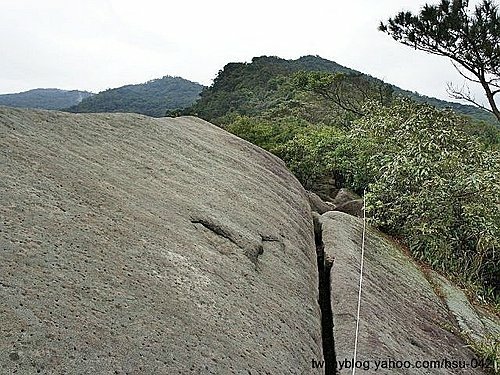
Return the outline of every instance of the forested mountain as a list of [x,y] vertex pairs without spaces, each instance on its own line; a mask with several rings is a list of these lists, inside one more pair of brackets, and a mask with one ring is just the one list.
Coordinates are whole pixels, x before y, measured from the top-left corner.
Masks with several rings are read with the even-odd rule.
[[229,63],[221,70],[211,86],[202,92],[200,100],[183,113],[190,114],[195,114],[205,119],[218,123],[221,117],[227,117],[233,114],[248,115],[258,115],[282,104],[287,101],[293,101],[293,90],[289,85],[290,77],[293,73],[301,71],[317,71],[354,73],[354,71],[328,60],[313,56],[305,56],[295,60],[287,60],[276,57],[263,56],[254,58],[251,63]]
[[143,114],[156,117],[164,116],[167,111],[182,109],[191,105],[198,99],[199,95],[203,88],[200,84],[178,77],[165,76],[163,78],[151,80],[141,84],[128,85],[117,88],[106,90],[84,100],[80,103],[67,109],[69,112],[131,112]]
[[0,95],[0,105],[15,107],[26,108],[55,109],[61,109],[78,104],[84,99],[91,96],[93,94],[85,91],[71,90],[72,91],[49,88],[51,89],[35,89],[20,93],[6,94]]
[[294,93],[295,87],[290,86],[291,76],[299,71],[338,73],[361,77],[373,86],[389,86],[395,94],[409,97],[417,102],[428,103],[438,108],[450,108],[458,113],[472,116],[477,119],[493,122],[497,120],[489,113],[473,106],[450,102],[428,97],[411,92],[389,84],[385,85],[381,80],[343,66],[317,56],[304,56],[294,60],[287,60],[276,57],[263,56],[254,58],[251,63],[229,63],[219,73],[212,86],[204,90],[200,99],[187,113],[195,113],[208,120],[217,122],[220,117],[226,117],[233,112],[242,115],[255,115],[283,105],[284,101],[288,102],[287,106],[294,105],[295,100]]

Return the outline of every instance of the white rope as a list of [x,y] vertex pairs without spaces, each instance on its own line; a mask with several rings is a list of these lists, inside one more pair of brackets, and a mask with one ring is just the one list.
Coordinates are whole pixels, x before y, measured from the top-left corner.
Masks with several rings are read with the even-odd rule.
[[356,325],[355,338],[353,360],[352,375],[356,374],[355,373],[356,367],[357,351],[359,331],[360,312],[362,289],[363,274],[364,262],[365,238],[366,228],[366,189],[363,196],[363,226],[362,241],[361,252],[360,271],[359,286],[358,299],[357,312]]

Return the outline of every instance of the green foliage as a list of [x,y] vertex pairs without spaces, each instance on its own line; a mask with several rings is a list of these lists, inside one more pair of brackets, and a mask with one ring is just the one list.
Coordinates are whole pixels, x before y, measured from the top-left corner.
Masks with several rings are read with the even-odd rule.
[[272,57],[253,58],[252,63],[233,63],[227,64],[214,81],[213,85],[202,92],[200,100],[184,113],[193,114],[220,125],[227,125],[227,116],[237,115],[246,116],[261,116],[268,112],[283,108],[282,103],[293,99],[294,93],[285,91],[289,87],[287,78],[293,71],[293,67],[284,60]]
[[302,183],[306,189],[313,189],[316,182],[327,175],[332,175],[336,168],[335,164],[337,148],[345,140],[345,133],[337,128],[324,126],[312,126],[297,134],[294,138],[276,148],[276,154],[282,158],[286,163],[288,167],[297,177]]
[[280,145],[287,142],[292,139],[298,134],[306,130],[312,125],[306,121],[295,117],[286,117],[273,121],[265,118],[242,116],[237,115],[232,117],[230,124],[226,126],[226,130],[246,140],[271,152],[278,153],[278,149]]
[[[469,285],[480,286],[481,294],[492,301],[500,297],[500,255],[498,251],[500,236],[500,154],[491,148],[486,147],[475,137],[464,131],[471,122],[448,111],[442,111],[430,106],[406,100],[397,100],[389,107],[373,102],[362,108],[367,114],[353,123],[351,129],[310,124],[282,138],[275,132],[260,132],[261,139],[251,138],[282,158],[306,188],[314,190],[326,177],[333,178],[339,186],[347,186],[360,193],[367,188],[368,213],[373,223],[385,231],[402,239],[409,247],[415,256],[439,270],[454,274]],[[269,121],[267,129],[271,129],[273,123]]]
[[[422,96],[385,83],[377,79],[316,56],[305,56],[295,60],[286,60],[275,57],[255,57],[251,63],[229,63],[219,73],[212,86],[204,89],[199,100],[193,105],[185,110],[181,114],[195,115],[224,127],[231,122],[234,116],[264,117],[271,119],[289,116],[299,117],[313,123],[328,123],[348,127],[350,122],[357,116],[350,110],[343,109],[340,105],[355,104],[354,109],[361,110],[360,103],[367,99],[378,100],[385,103],[391,98],[391,90],[395,95],[410,96],[418,101],[428,102],[440,108],[451,107],[456,111],[488,121],[495,121],[489,113],[476,107],[447,102]],[[311,84],[317,81],[323,84],[336,77],[326,91],[333,97],[339,93],[341,100],[336,103],[320,93],[321,85],[310,85],[299,77],[306,77],[311,72]],[[368,95],[363,95],[366,88]]]
[[494,296],[500,294],[500,255],[498,251],[500,235],[500,154],[495,151],[484,151],[478,141],[460,130],[457,124],[463,120],[449,112],[443,112],[429,106],[403,101],[389,108],[375,107],[370,115],[357,122],[358,127],[355,131],[359,137],[371,139],[376,146],[368,164],[368,170],[378,171],[369,185],[369,193],[367,197],[369,215],[375,223],[388,232],[403,238],[415,255],[438,269],[461,275],[464,281],[492,288]]
[[371,79],[360,74],[331,73],[323,72],[308,72],[302,71],[295,74],[292,79],[295,86],[301,89],[315,94],[325,99],[330,105],[334,105],[347,113],[354,115],[353,119],[364,115],[363,106],[368,101],[377,101],[382,105],[388,105],[392,100],[392,96],[393,90],[391,86],[377,80]]
[[464,105],[459,103],[453,102],[445,102],[441,100],[435,98],[429,97],[413,92],[403,90],[400,92],[400,96],[409,98],[417,102],[429,104],[435,107],[445,109],[450,109],[457,113],[465,115],[469,117],[473,120],[482,121],[490,125],[495,128],[498,128],[498,124],[496,118],[492,113],[485,110],[476,106],[468,105]]
[[274,152],[285,161],[288,167],[297,177],[306,189],[315,190],[329,179],[333,179],[338,187],[348,187],[357,192],[362,192],[371,180],[372,172],[366,167],[371,154],[366,151],[376,147],[370,139],[354,138],[349,132],[342,128],[323,125],[316,126],[310,125],[287,142],[274,148]]
[[465,132],[471,136],[477,138],[481,143],[485,149],[500,150],[500,127],[489,122],[476,120],[470,117],[469,120],[458,124],[461,130]]
[[[391,35],[395,40],[412,47],[433,54],[448,57],[454,62],[457,69],[462,76],[472,82],[479,83],[484,90],[492,113],[500,120],[500,113],[494,98],[500,91],[500,14],[494,0],[484,0],[472,10],[468,10],[469,0],[442,0],[436,5],[425,4],[419,14],[415,15],[410,12],[400,12],[393,18],[389,19],[387,24],[381,23],[378,29]],[[475,99],[468,90],[454,88],[449,85],[449,91],[452,96],[458,99],[462,99],[482,107]]]
[[130,112],[143,114],[156,117],[160,117],[165,116],[167,112],[185,108],[193,104],[198,98],[203,86],[197,83],[191,82],[179,77],[171,77],[167,76],[162,78],[149,81],[143,84],[129,85],[118,88],[107,90],[93,96],[85,99],[77,105],[66,109],[71,112]]
[[[345,73],[348,69],[331,62],[327,65],[327,61],[317,57],[309,57],[290,61],[265,57],[254,59],[251,64],[228,64],[215,80],[213,85],[202,92],[200,100],[185,112],[185,114],[194,114],[224,127],[231,123],[236,116],[258,117],[271,119],[289,117],[299,117],[311,123],[333,123],[347,125],[360,114],[362,104],[369,99],[387,102],[391,99],[392,87],[362,74]],[[302,67],[314,69],[314,59],[318,59],[320,68],[338,69],[337,73],[299,70],[301,61],[308,62]]]

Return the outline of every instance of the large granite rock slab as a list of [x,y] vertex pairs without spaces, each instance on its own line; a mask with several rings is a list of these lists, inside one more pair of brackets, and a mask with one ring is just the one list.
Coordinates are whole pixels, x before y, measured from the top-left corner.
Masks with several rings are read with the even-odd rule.
[[80,114],[0,108],[0,233],[0,373],[12,374],[288,374],[321,373],[322,369],[311,369],[311,359],[322,358],[315,247],[310,209],[303,189],[278,158],[208,123],[192,117],[155,119],[133,114]]
[[[358,369],[356,373],[373,374],[482,374],[481,363],[460,337],[455,334],[459,329],[455,319],[435,292],[423,273],[396,243],[369,226],[367,230],[360,314],[359,338],[357,352]],[[336,358],[341,374],[352,374],[359,284],[363,220],[341,212],[331,211],[320,216],[325,257],[334,258],[330,279]]]

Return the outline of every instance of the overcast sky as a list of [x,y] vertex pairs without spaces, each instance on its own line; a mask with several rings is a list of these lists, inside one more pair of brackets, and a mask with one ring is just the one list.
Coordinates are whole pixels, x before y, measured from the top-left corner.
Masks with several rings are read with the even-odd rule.
[[226,63],[249,61],[255,56],[270,55],[291,59],[310,54],[320,56],[421,94],[447,99],[446,86],[447,81],[464,82],[445,58],[423,53],[397,43],[389,36],[376,30],[380,20],[384,20],[402,10],[418,11],[426,0],[315,0],[299,1],[257,0],[247,1],[225,0],[78,0],[0,0],[0,48],[2,55],[0,62],[0,93],[19,92],[38,87],[87,90],[97,92],[131,83],[139,83],[166,75],[173,75],[209,85],[218,72]]

